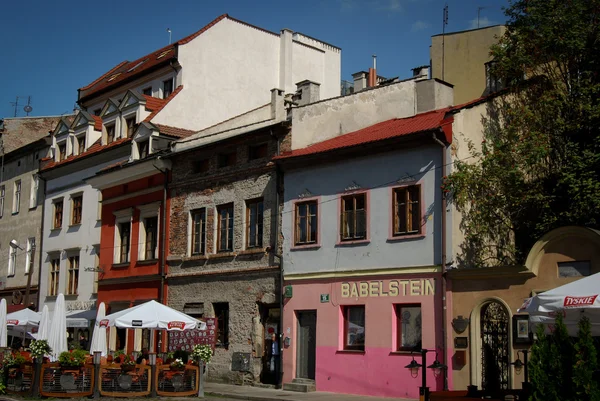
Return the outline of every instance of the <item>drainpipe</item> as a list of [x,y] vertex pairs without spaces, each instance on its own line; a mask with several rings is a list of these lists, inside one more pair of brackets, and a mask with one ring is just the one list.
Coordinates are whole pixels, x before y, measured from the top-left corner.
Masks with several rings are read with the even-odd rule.
[[[161,245],[159,265],[159,272],[161,280],[159,290],[159,301],[164,304],[165,299],[164,294],[165,273],[166,255],[166,238],[167,232],[166,228],[167,202],[168,180],[169,169],[165,168],[164,171],[153,164],[153,167],[159,171],[164,175],[163,194],[162,205],[163,205],[162,209],[161,240]],[[161,160],[160,155],[156,160]]]
[[[442,323],[443,345],[443,363],[448,367],[447,358],[447,339],[446,335],[447,331],[446,323],[447,317],[447,310],[446,289],[447,285],[446,278],[446,213],[447,204],[445,192],[442,192],[441,219],[441,262],[442,284],[442,296],[441,300],[442,310]],[[446,144],[438,139],[435,132],[433,134],[432,139],[442,147],[442,177],[447,176],[446,167]],[[444,391],[448,389],[448,368],[444,369],[443,382]]]
[[159,298],[161,303],[165,304],[164,288],[165,280],[166,246],[166,238],[167,232],[166,228],[167,220],[167,200],[168,182],[168,178],[169,170],[164,170],[163,201],[162,200],[163,205],[161,245],[160,272],[161,279],[159,291]]
[[[276,175],[275,179],[276,187],[276,200],[275,227],[274,256],[279,259],[279,274],[280,272],[279,283],[280,294],[279,301],[280,310],[279,339],[279,357],[280,359],[278,377],[276,381],[277,383],[277,388],[282,388],[283,368],[283,344],[284,322],[283,308],[284,308],[283,288],[284,284],[283,267],[283,259],[282,255],[277,253],[279,249],[280,221],[280,196],[279,185],[283,178],[283,173],[277,163],[276,165]],[[277,142],[277,146],[276,155],[280,155],[280,142],[279,138],[276,138]],[[271,136],[274,136],[271,130]]]
[[[43,252],[44,219],[45,211],[46,189],[46,180],[38,174],[39,179],[43,182],[43,189],[42,214],[40,230],[39,253],[38,283],[37,288],[37,301],[36,303],[38,312],[40,310],[41,292],[42,266],[43,267]],[[41,168],[41,161],[39,161],[40,166]],[[38,171],[42,170],[38,167]]]

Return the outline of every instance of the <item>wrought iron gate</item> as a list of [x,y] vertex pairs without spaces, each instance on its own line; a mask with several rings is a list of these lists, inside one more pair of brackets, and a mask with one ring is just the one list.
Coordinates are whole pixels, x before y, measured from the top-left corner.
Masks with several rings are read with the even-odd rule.
[[482,387],[486,392],[491,393],[500,390],[509,388],[509,368],[510,364],[509,359],[509,319],[508,314],[504,306],[497,302],[492,302],[482,307],[481,313],[482,362]]

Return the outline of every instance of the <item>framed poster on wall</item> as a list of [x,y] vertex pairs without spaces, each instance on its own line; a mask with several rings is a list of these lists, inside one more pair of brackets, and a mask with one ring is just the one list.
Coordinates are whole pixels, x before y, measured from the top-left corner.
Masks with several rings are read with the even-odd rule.
[[532,344],[532,334],[530,325],[529,320],[529,315],[513,315],[513,344]]

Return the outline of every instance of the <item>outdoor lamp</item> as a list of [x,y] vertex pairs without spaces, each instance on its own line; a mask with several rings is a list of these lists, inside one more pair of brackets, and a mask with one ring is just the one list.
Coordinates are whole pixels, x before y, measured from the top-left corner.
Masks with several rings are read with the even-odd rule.
[[155,353],[149,353],[149,365],[154,366],[156,365],[157,358],[157,354]]
[[410,370],[410,373],[412,378],[416,378],[418,376],[420,368],[422,367],[422,365],[415,361],[414,356],[412,357],[412,361],[407,365],[404,367]]
[[447,366],[439,362],[437,352],[436,353],[436,358],[434,362],[430,365],[427,367],[432,370],[435,378],[436,377],[437,378],[441,376],[443,369],[444,371],[447,367]]
[[519,376],[522,370],[525,365],[520,359],[519,356],[519,352],[517,352],[517,359],[516,361],[511,363],[514,367],[515,369],[515,373]]
[[94,351],[93,354],[93,364],[98,365],[102,364],[101,363],[101,351]]

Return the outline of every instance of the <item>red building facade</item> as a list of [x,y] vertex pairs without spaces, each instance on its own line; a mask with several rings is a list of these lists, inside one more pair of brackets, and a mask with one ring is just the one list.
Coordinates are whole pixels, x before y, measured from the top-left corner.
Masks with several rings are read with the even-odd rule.
[[[99,275],[98,284],[98,302],[104,302],[107,308],[107,313],[113,313],[152,300],[166,303],[166,286],[165,282],[166,268],[164,250],[168,248],[168,235],[164,235],[166,229],[169,225],[169,201],[167,197],[166,186],[169,176],[169,169],[159,169],[160,160],[152,159],[112,167],[100,173],[89,182],[102,191],[100,254],[99,258],[102,271]],[[150,348],[148,331],[112,329],[110,337],[109,349],[114,350],[123,349],[129,352]]]

